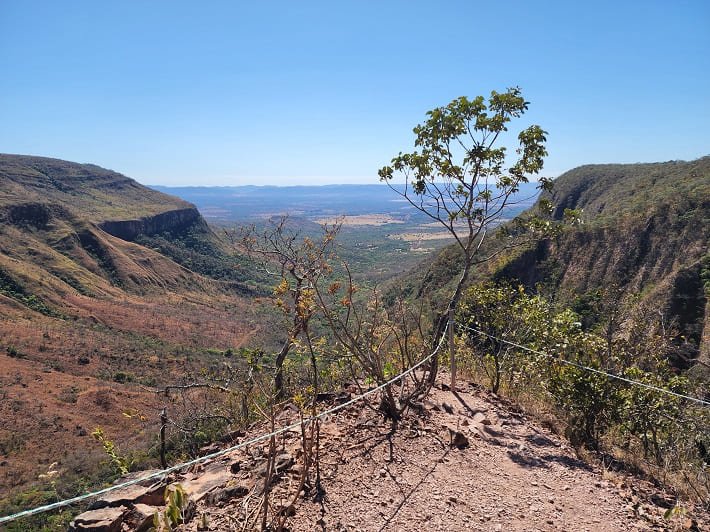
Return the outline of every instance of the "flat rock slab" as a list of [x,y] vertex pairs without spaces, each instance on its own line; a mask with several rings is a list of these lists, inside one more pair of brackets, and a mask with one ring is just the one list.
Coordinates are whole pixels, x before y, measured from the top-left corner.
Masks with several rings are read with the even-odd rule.
[[150,529],[153,525],[153,518],[155,513],[162,510],[162,508],[158,508],[144,504],[134,504],[130,512],[125,519],[129,526],[130,530],[134,530],[137,532],[144,532]]
[[76,517],[69,526],[69,532],[87,531],[96,532],[120,532],[124,515],[128,509],[123,506],[118,507],[108,507],[85,512]]
[[89,506],[90,510],[94,510],[109,507],[127,506],[133,503],[147,504],[155,506],[164,504],[164,494],[165,486],[161,483],[150,486],[133,485],[104,495]]
[[196,478],[192,480],[182,480],[180,483],[191,500],[198,502],[214,489],[224,486],[233,478],[229,466],[218,462],[217,464],[211,464]]

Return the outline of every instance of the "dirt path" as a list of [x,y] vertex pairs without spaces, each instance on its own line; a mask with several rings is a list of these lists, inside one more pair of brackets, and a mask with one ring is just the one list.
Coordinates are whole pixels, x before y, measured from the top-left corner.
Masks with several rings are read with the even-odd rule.
[[[461,391],[459,400],[450,393],[435,390],[427,402],[428,419],[402,427],[391,440],[393,458],[390,462],[390,442],[383,427],[364,428],[357,434],[362,442],[347,442],[354,434],[340,439],[339,452],[326,452],[326,497],[323,523],[325,530],[377,530],[404,531],[435,530],[579,530],[637,530],[647,528],[651,523],[638,519],[612,486],[588,466],[575,458],[572,450],[554,436],[476,396]],[[320,506],[310,502],[298,508],[294,530],[316,530],[319,526]],[[468,447],[461,449],[450,446],[451,434],[460,431],[469,441]],[[453,407],[453,413],[445,412],[443,404]]]
[[[300,499],[288,524],[291,531],[455,531],[462,530],[505,531],[613,531],[703,528],[687,518],[669,522],[662,517],[665,510],[636,495],[650,488],[645,482],[616,475],[606,475],[577,459],[572,449],[564,441],[520,415],[509,412],[493,398],[463,385],[460,394],[434,389],[419,414],[410,414],[393,435],[372,409],[359,407],[346,410],[323,422],[321,433],[322,452],[321,461],[325,499],[322,504]],[[198,506],[197,515],[209,514],[209,530],[239,530],[233,516],[245,511],[245,500],[235,500],[219,507]],[[282,490],[275,488],[271,505],[287,507],[289,503],[285,493],[297,485],[298,465],[279,480]],[[260,451],[239,457],[243,465],[240,482],[254,485]],[[295,454],[296,434],[288,441],[280,442],[284,450]],[[460,448],[450,445],[456,431],[466,437]]]

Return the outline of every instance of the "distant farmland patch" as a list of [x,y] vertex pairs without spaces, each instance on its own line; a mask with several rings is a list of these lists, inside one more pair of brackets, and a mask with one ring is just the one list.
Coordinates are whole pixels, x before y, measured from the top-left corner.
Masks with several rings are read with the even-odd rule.
[[409,242],[429,241],[450,239],[454,237],[447,231],[438,231],[436,232],[424,232],[420,233],[412,232],[400,233],[388,235],[388,238],[392,239],[403,240]]
[[390,224],[404,224],[405,222],[388,214],[363,214],[361,215],[348,215],[344,216],[327,218],[325,217],[313,220],[315,222],[321,224],[332,224],[336,222],[341,222],[343,226],[380,226]]

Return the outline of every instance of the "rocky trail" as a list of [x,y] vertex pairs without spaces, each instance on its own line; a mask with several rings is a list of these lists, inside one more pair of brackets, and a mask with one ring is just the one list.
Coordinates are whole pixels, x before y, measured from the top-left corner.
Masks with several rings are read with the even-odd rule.
[[[457,394],[437,386],[417,410],[410,411],[393,434],[378,412],[360,403],[323,419],[320,428],[320,467],[322,492],[306,484],[304,492],[295,499],[302,473],[301,433],[287,432],[276,439],[276,475],[268,501],[274,515],[281,515],[287,531],[373,531],[555,531],[705,530],[708,525],[707,514],[691,508],[667,520],[663,515],[676,501],[647,482],[626,474],[608,472],[579,460],[569,444],[490,394],[462,382]],[[266,475],[268,442],[246,448],[202,464],[171,480],[182,484],[191,501],[184,509],[187,521],[176,529],[190,531],[228,531],[251,530],[263,505],[264,479]],[[147,530],[152,524],[152,516],[162,503],[163,486],[134,487],[130,493],[117,494],[93,504],[102,508],[77,516],[73,530]],[[296,407],[287,407],[277,416],[276,427],[299,420]],[[253,435],[269,431],[265,425],[254,428]]]

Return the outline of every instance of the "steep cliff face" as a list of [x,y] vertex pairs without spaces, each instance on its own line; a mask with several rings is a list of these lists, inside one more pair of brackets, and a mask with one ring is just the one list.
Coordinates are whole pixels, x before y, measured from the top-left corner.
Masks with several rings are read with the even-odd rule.
[[570,301],[575,297],[600,287],[619,286],[625,294],[633,294],[656,307],[668,323],[674,323],[681,334],[690,341],[691,356],[708,357],[708,338],[710,327],[708,321],[707,286],[701,277],[710,239],[710,156],[696,161],[633,165],[595,165],[581,167],[558,177],[552,199],[556,205],[555,216],[561,218],[565,208],[583,209],[582,226],[567,229],[554,241],[541,241],[534,248],[519,255],[500,268],[495,275],[500,278],[517,279],[531,287],[538,283],[545,283],[562,298]]
[[169,232],[182,232],[191,227],[198,225],[206,231],[208,227],[195,207],[171,210],[158,214],[131,220],[108,220],[100,223],[99,227],[104,231],[116,237],[129,241],[133,241],[140,235],[152,236],[157,234]]

